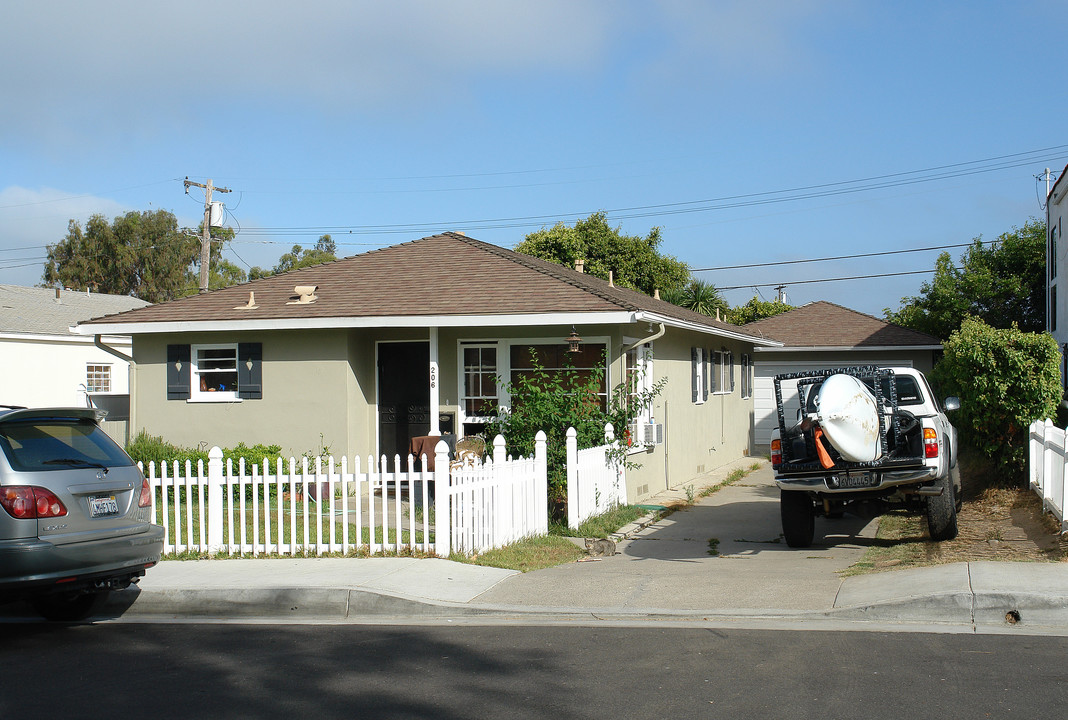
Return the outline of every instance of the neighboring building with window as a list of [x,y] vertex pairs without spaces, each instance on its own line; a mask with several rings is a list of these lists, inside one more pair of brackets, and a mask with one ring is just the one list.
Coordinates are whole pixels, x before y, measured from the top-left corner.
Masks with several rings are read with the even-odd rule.
[[[128,412],[129,398],[128,361],[95,345],[93,338],[71,332],[70,327],[87,320],[146,306],[146,302],[132,297],[0,284],[0,366],[5,370],[0,385],[0,404],[31,407],[54,406],[86,406],[89,401],[109,411],[110,420],[123,426],[106,425],[105,429],[117,439],[124,441],[124,420]],[[104,346],[128,357],[131,351],[131,337],[109,335],[102,338]]]
[[[138,310],[79,326],[83,334],[126,332],[133,336],[134,380],[131,425],[185,446],[276,443],[295,456],[325,444],[337,455],[405,457],[414,439],[451,431],[460,437],[479,434],[500,409],[512,405],[507,388],[540,368],[550,371],[569,365],[590,378],[601,377],[596,389],[603,406],[619,384],[633,398],[665,379],[664,391],[631,428],[616,430],[629,437],[641,468],[627,473],[628,499],[636,502],[670,485],[677,486],[749,453],[753,401],[737,390],[735,358],[752,354],[754,346],[778,346],[737,327],[576,271],[450,232],[364,254]],[[301,301],[296,286],[316,286],[314,302]],[[576,352],[569,352],[568,339],[573,330],[582,338]],[[695,373],[710,382],[692,392]]]
[[[816,369],[863,365],[914,367],[926,373],[933,368],[936,354],[942,350],[941,342],[935,337],[890,323],[830,302],[821,301],[807,304],[788,312],[743,325],[745,331],[781,341],[779,346],[755,346],[752,360],[742,362],[751,366],[754,409],[754,436],[758,452],[770,445],[771,433],[778,421],[773,382],[775,375]],[[784,400],[796,395],[796,386],[782,385]]]
[[1058,287],[1065,281],[1068,270],[1065,266],[1068,245],[1063,238],[1063,231],[1068,225],[1068,172],[1067,165],[1051,188],[1046,204],[1047,250],[1046,274],[1047,302],[1046,328],[1056,340],[1062,355],[1061,367],[1062,387],[1068,397],[1068,318],[1066,304],[1068,300],[1068,289],[1063,290]]

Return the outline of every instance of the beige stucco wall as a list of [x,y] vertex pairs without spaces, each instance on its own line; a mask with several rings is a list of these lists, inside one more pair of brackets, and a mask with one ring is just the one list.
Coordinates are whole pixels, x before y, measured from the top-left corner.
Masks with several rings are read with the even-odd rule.
[[[741,396],[741,355],[753,352],[750,344],[697,333],[668,329],[666,335],[653,343],[655,379],[667,378],[666,386],[654,403],[653,412],[655,421],[664,423],[665,443],[648,452],[634,454],[631,459],[642,464],[640,468],[628,471],[628,502],[635,503],[668,487],[681,487],[695,481],[700,476],[748,454],[753,401]],[[691,347],[732,351],[735,365],[735,387],[733,392],[710,394],[705,402],[696,405],[692,400],[691,379]]]
[[[309,330],[244,333],[193,333],[178,335],[143,335],[135,337],[133,347],[135,362],[131,408],[133,434],[143,429],[181,446],[231,447],[239,442],[279,444],[286,455],[299,455],[307,451],[317,452],[321,444],[339,453],[347,453],[356,433],[364,402],[350,364],[349,330]],[[262,342],[263,364],[263,399],[205,403],[166,399],[166,352],[168,343],[221,343]]]

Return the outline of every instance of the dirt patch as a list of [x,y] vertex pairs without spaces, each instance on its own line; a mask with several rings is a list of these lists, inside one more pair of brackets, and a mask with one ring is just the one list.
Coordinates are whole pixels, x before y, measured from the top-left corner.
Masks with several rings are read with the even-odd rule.
[[847,575],[929,565],[986,560],[1005,561],[1068,562],[1068,538],[1060,534],[1060,523],[1050,514],[1043,511],[1041,500],[1032,490],[999,486],[997,478],[992,478],[977,462],[965,460],[961,465],[964,490],[962,508],[958,515],[958,537],[952,541],[932,542],[928,539],[925,520],[922,516],[889,513],[881,518],[878,537],[861,560],[846,571]]

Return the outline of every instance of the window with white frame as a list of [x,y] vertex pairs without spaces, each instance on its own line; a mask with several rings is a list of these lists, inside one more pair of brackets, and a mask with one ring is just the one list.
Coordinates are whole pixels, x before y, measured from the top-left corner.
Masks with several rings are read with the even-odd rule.
[[499,400],[496,380],[498,373],[497,343],[461,343],[462,361],[462,388],[460,402],[466,427],[465,434],[478,432],[480,428],[473,426],[483,424],[496,416]]
[[101,364],[87,363],[86,382],[86,391],[92,393],[111,393],[111,364]]
[[752,396],[753,388],[753,368],[750,354],[742,354],[741,359],[741,395],[743,399],[747,399]]
[[734,366],[733,355],[731,351],[724,349],[714,353],[715,357],[715,369],[716,375],[714,385],[714,392],[717,394],[729,394],[733,392],[734,388]]
[[[625,378],[629,403],[638,403],[642,394],[651,392],[653,388],[652,353],[651,345],[647,343],[630,349],[625,353]],[[651,422],[652,412],[651,405],[647,404],[640,408],[635,422]]]
[[191,364],[192,382],[190,390],[190,399],[204,401],[236,400],[238,396],[238,345],[234,344],[215,344],[191,345]]
[[692,402],[695,404],[703,404],[707,398],[708,393],[707,384],[707,380],[709,376],[706,360],[707,356],[704,348],[696,347],[691,347],[691,380]]

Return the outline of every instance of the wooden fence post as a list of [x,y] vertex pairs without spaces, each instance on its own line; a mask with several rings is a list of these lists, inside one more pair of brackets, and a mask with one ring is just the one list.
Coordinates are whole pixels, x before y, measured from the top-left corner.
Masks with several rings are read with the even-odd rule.
[[535,437],[535,469],[537,488],[535,495],[535,510],[538,514],[537,530],[542,534],[548,534],[548,502],[547,479],[547,437],[544,431],[539,430]]
[[448,444],[442,440],[435,445],[435,467],[434,471],[435,495],[435,554],[442,558],[448,558],[451,551],[450,494],[450,464],[448,454]]
[[223,516],[224,483],[223,464],[223,451],[217,446],[213,446],[209,451],[208,474],[208,515],[207,519],[208,529],[208,550],[212,553],[218,552],[224,549]]
[[570,426],[566,432],[565,448],[566,454],[566,486],[567,508],[567,520],[569,528],[577,528],[579,523],[578,517],[581,509],[580,504],[580,493],[578,481],[577,431]]

